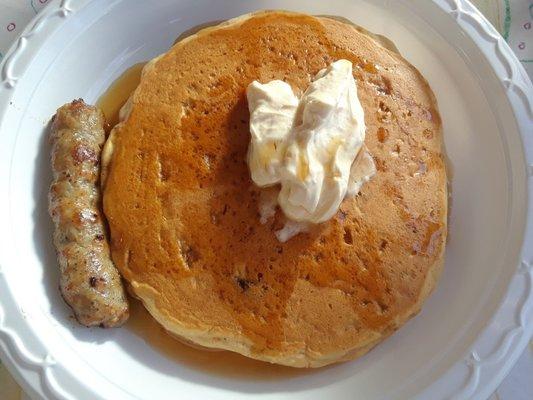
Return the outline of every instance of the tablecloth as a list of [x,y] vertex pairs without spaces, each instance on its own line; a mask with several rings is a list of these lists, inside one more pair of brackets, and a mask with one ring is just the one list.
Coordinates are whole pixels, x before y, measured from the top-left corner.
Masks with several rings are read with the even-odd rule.
[[[498,30],[509,44],[523,64],[530,77],[533,81],[533,0],[474,0],[472,1],[487,18]],[[32,17],[38,13],[50,0],[0,0],[0,58]],[[532,341],[517,363],[490,400],[533,400],[533,341]],[[0,362],[0,400],[21,400],[27,398]]]

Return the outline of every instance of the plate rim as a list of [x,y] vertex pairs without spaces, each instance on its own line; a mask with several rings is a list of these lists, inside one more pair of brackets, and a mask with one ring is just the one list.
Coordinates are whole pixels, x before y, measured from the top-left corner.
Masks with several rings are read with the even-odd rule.
[[[526,245],[533,242],[533,138],[528,130],[533,124],[533,86],[520,62],[502,37],[477,9],[467,0],[432,0],[442,11],[455,20],[460,30],[469,37],[480,50],[506,92],[508,101],[513,111],[521,137],[526,167],[525,175],[527,218],[521,251],[520,263],[511,280],[523,280],[526,289],[522,295],[508,289],[498,309],[487,324],[486,330],[500,311],[504,303],[516,304],[518,315],[515,325],[504,332],[498,346],[482,358],[478,350],[481,345],[482,333],[475,341],[465,358],[456,362],[450,369],[466,368],[468,374],[462,385],[458,385],[452,398],[486,397],[496,388],[523,351],[533,332],[533,245]],[[10,313],[10,323],[6,322],[7,306],[8,300],[5,295],[0,301],[0,356],[23,389],[34,395],[45,398],[57,398],[76,399],[76,393],[69,393],[53,373],[56,362],[42,343],[44,357],[32,353],[24,344],[17,332],[25,326],[24,317],[20,311]],[[23,75],[14,76],[14,70],[28,65],[33,55],[46,40],[47,33],[60,27],[68,17],[88,4],[84,1],[80,7],[75,7],[72,0],[53,0],[28,25],[9,49],[0,63],[0,123],[3,116],[2,110],[7,106],[10,98],[9,94]],[[0,293],[11,294],[0,263]],[[420,393],[425,393],[432,388],[433,384]],[[40,378],[33,379],[36,371]]]

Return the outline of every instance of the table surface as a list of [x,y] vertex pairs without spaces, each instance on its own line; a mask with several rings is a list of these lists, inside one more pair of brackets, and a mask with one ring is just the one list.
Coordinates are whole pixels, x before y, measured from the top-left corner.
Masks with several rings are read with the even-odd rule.
[[[471,0],[504,37],[523,64],[529,76],[533,79],[533,0]],[[36,15],[50,0],[0,0],[0,59],[8,48],[32,17]],[[533,339],[511,371],[494,394],[491,396],[490,400],[533,400]],[[28,398],[0,363],[0,397],[4,400],[22,400]]]

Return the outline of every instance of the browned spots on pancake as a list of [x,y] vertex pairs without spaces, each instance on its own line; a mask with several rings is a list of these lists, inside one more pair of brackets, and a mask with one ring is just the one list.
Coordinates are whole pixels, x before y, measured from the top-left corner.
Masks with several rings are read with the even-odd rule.
[[[389,332],[395,327],[397,317],[416,303],[426,276],[438,257],[444,242],[441,227],[432,226],[442,220],[444,171],[439,157],[441,136],[436,117],[424,118],[418,110],[430,109],[434,100],[421,76],[409,65],[344,24],[296,15],[263,14],[236,26],[212,32],[176,47],[146,73],[130,118],[118,134],[105,195],[105,208],[111,227],[114,259],[129,279],[134,278],[162,291],[157,306],[186,321],[189,315],[253,341],[256,353],[277,352],[292,341],[323,351],[331,341],[350,349],[371,330]],[[264,82],[279,78],[288,82],[297,93],[302,93],[319,70],[341,57],[352,61],[367,125],[366,143],[379,171],[358,196],[346,200],[335,218],[282,244],[278,242],[273,232],[283,226],[284,218],[280,211],[263,226],[258,215],[259,192],[251,181],[246,160],[249,137],[249,116],[245,94],[246,86],[255,79]],[[424,173],[410,172],[410,166],[426,165]]]
[[387,129],[383,127],[379,127],[377,131],[377,137],[379,142],[384,143],[388,138],[389,134]]
[[[394,304],[394,299],[386,294],[387,285],[382,266],[382,258],[380,254],[381,241],[372,228],[367,227],[363,220],[356,219],[342,224],[332,223],[331,230],[334,234],[326,234],[318,241],[319,245],[313,252],[321,263],[314,268],[305,269],[306,279],[317,287],[333,288],[341,291],[353,301],[353,307],[368,327],[377,328],[390,319],[386,312]],[[336,246],[339,241],[336,235],[342,235],[345,243],[351,246],[355,243],[364,242],[365,246],[355,246],[349,251],[344,251]],[[324,264],[322,260],[336,260],[336,262]]]

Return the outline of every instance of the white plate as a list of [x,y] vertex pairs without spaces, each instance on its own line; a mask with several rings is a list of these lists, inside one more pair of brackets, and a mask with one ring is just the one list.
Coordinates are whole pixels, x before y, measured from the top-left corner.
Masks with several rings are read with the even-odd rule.
[[[322,398],[486,398],[494,390],[525,346],[533,330],[533,98],[531,82],[502,38],[466,0],[359,1],[355,0],[237,1],[195,0],[114,0],[56,0],[28,27],[0,66],[0,297],[0,354],[19,382],[34,398],[95,399],[161,399],[190,398],[239,399],[257,395],[267,399]],[[447,150],[453,167],[453,203],[445,269],[440,283],[421,314],[362,359],[301,375],[277,376],[242,373],[231,376],[197,367],[196,363],[172,360],[146,343],[142,336],[127,328],[113,330],[85,329],[74,323],[57,290],[57,267],[52,246],[46,196],[50,177],[45,125],[58,106],[79,96],[92,103],[126,67],[164,52],[179,33],[202,22],[224,19],[261,8],[287,8],[314,14],[337,14],[348,18],[370,30],[388,36],[429,81],[439,101]]]

